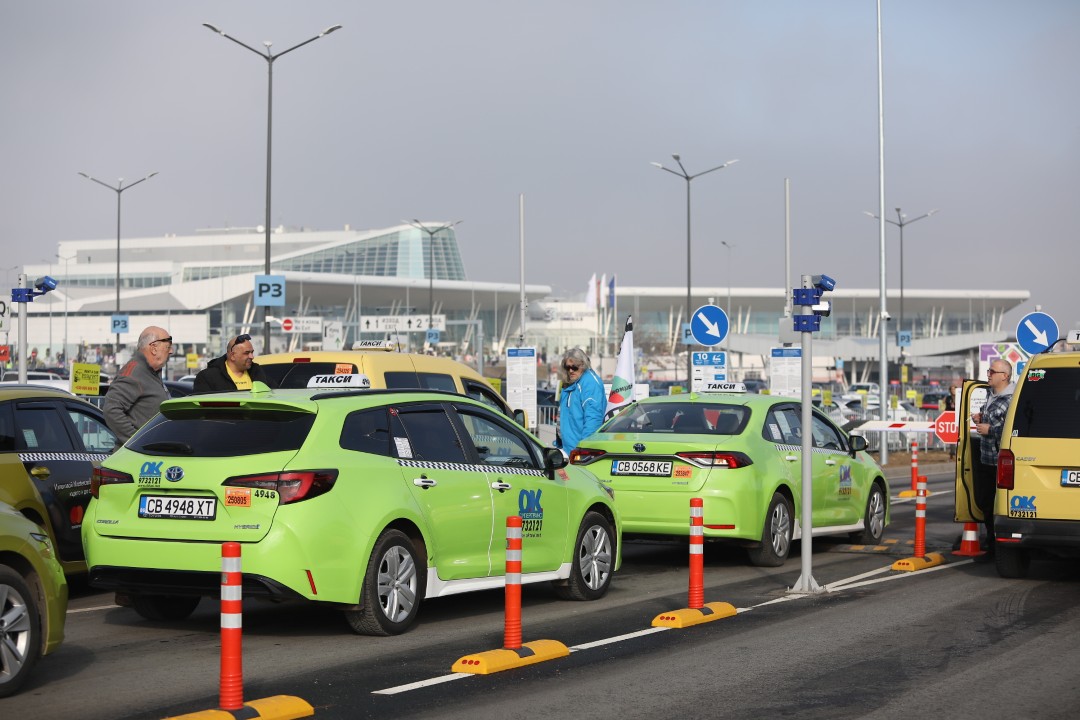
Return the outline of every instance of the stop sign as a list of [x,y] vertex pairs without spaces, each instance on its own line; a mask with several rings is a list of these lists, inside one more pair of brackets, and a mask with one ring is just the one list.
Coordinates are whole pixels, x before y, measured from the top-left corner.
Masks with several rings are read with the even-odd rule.
[[958,428],[955,411],[943,411],[935,421],[934,426],[935,434],[943,443],[950,444],[956,444],[958,441]]
[[290,318],[285,318],[282,322],[282,329],[287,332],[291,331],[293,328],[293,320]]

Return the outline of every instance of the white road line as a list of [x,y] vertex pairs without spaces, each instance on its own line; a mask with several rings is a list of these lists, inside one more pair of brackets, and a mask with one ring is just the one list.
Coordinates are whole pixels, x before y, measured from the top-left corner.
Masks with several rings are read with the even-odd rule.
[[374,691],[371,694],[392,695],[412,690],[475,676],[470,673],[452,673],[452,674],[429,679],[385,689]]
[[573,652],[590,649],[625,640],[648,635],[663,631],[669,630],[672,628],[664,627],[651,627],[651,628],[622,635],[582,644],[570,647],[569,650]]
[[110,605],[76,609],[68,609],[66,614],[72,614],[90,612],[102,610],[107,610],[120,607],[119,605],[111,604]]

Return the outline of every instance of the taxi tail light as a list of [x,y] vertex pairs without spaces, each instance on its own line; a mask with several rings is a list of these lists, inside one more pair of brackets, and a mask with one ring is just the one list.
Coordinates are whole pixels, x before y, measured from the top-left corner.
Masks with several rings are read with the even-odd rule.
[[734,469],[748,466],[752,464],[752,460],[742,452],[679,452],[676,456],[692,464],[702,467],[710,467]]
[[98,499],[100,488],[105,485],[132,483],[134,482],[132,475],[100,467],[95,467],[92,472],[91,483],[91,496]]
[[587,465],[597,460],[607,453],[605,451],[585,448],[576,448],[570,452],[569,461],[570,464]]
[[998,457],[996,483],[998,488],[1009,490],[1014,490],[1015,466],[1015,460],[1014,455],[1011,450],[1001,450]]
[[279,494],[279,504],[287,504],[313,498],[329,492],[335,484],[338,474],[338,470],[312,470],[308,471],[292,471],[228,478],[222,485],[271,490]]

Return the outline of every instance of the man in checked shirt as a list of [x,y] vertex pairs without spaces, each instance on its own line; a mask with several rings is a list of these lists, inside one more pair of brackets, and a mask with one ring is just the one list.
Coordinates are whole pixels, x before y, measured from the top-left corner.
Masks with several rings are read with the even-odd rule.
[[1015,387],[1012,381],[1012,366],[1008,361],[999,358],[992,361],[987,376],[991,392],[980,412],[972,415],[976,431],[980,437],[979,461],[974,468],[974,492],[976,504],[983,514],[987,535],[987,552],[993,555],[995,546],[994,523],[994,501],[996,490],[997,462],[1003,427]]

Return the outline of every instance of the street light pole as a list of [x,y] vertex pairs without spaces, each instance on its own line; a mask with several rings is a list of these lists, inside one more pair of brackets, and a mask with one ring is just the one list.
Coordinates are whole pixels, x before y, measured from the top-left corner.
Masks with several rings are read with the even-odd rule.
[[[121,230],[121,197],[123,192],[157,175],[156,171],[130,184],[125,187],[123,178],[119,178],[117,186],[111,185],[80,171],[78,174],[115,192],[117,197],[117,232],[116,255],[116,302],[115,311],[118,315],[120,311],[120,252]],[[114,355],[118,355],[120,346],[120,334],[117,332],[114,349]]]
[[78,255],[66,256],[61,256],[58,252],[54,256],[64,262],[64,280],[65,294],[63,348],[65,364],[67,364],[68,357],[66,354],[68,343],[68,301],[70,293],[69,286],[69,277],[68,264],[71,259],[75,259]]
[[[721,241],[721,245],[727,248],[728,252],[728,288],[727,307],[728,331],[725,340],[725,349],[730,352],[730,339],[732,326],[731,311],[731,281],[732,275],[731,252],[735,246],[725,241]],[[728,369],[730,375],[730,362],[727,362]]]
[[[931,216],[938,212],[938,209],[934,209],[918,217],[911,219],[906,219],[906,215],[902,213],[901,208],[897,207],[896,210],[898,217],[897,221],[885,218],[885,222],[897,226],[900,230],[899,246],[900,254],[899,260],[900,264],[900,304],[898,330],[902,330],[904,326],[904,270],[903,247],[903,235],[904,227],[913,223]],[[864,213],[876,219],[880,219],[877,215],[868,211],[864,211]],[[901,357],[903,354],[903,347],[900,350]],[[911,331],[914,335],[914,323]]]
[[[202,24],[211,31],[247,49],[267,61],[268,71],[267,120],[266,180],[265,203],[265,253],[264,274],[269,275],[271,271],[271,218],[272,118],[273,62],[282,56],[342,28],[340,24],[328,27],[319,34],[274,55],[270,50],[272,44],[269,40],[263,42],[265,52],[258,50],[235,38],[209,23]],[[264,331],[264,353],[270,352],[270,322],[268,318],[268,306],[263,305]]]
[[[680,170],[676,171],[656,162],[651,162],[653,166],[682,178],[686,181],[687,197],[687,289],[686,315],[687,323],[691,321],[691,245],[691,181],[696,178],[726,167],[737,162],[737,159],[730,160],[723,164],[695,174],[691,175],[685,170],[679,154],[673,154],[672,157],[679,166]],[[689,391],[692,381],[692,357],[687,346],[687,390]]]
[[441,231],[450,229],[464,221],[460,220],[433,228],[429,228],[416,219],[404,222],[427,233],[429,237],[429,261],[428,265],[429,285],[429,329],[433,328],[433,281],[435,272],[434,265],[434,238],[437,233]]

